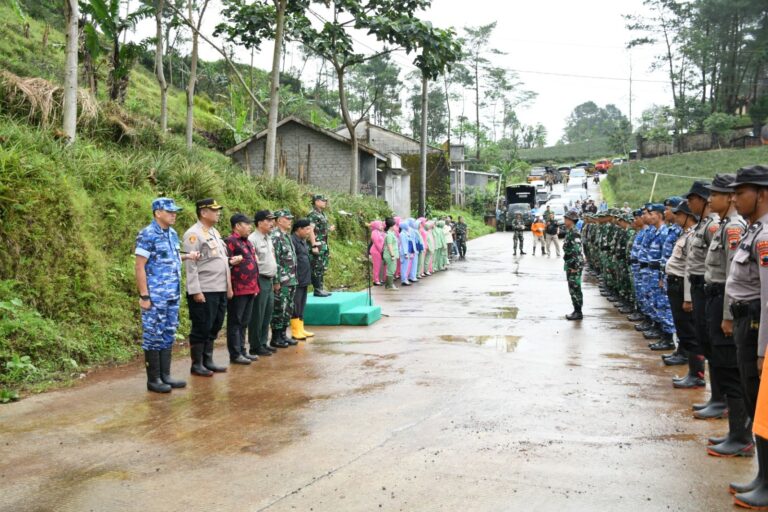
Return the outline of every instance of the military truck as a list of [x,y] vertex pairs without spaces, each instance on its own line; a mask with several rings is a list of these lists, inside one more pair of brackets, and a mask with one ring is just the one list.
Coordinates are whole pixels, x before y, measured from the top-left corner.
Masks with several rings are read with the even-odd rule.
[[528,184],[517,184],[506,187],[505,192],[507,207],[504,232],[510,229],[517,213],[521,214],[526,225],[529,229],[533,221],[532,209],[536,208],[536,187]]

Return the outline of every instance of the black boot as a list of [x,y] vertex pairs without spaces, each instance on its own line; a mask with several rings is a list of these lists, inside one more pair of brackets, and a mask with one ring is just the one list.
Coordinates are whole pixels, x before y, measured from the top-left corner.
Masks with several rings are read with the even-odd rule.
[[204,343],[190,344],[190,353],[192,361],[191,373],[195,375],[207,377],[211,377],[214,373],[207,369],[203,364]]
[[692,411],[698,411],[707,408],[714,404],[725,406],[725,397],[720,388],[719,380],[717,377],[717,372],[710,372],[710,382],[711,394],[709,400],[703,403],[696,403],[692,405]]
[[667,366],[684,365],[688,365],[688,358],[685,353],[678,347],[677,351],[670,355],[666,355],[662,356],[663,363]]
[[695,389],[705,387],[706,384],[704,379],[705,371],[705,361],[703,355],[691,355],[688,362],[689,368],[688,374],[682,379],[677,380],[673,379],[673,387],[680,389]]
[[168,348],[160,351],[160,357],[161,379],[164,383],[169,385],[173,388],[183,388],[186,386],[186,382],[182,380],[176,380],[171,378],[170,374],[172,355],[172,349]]
[[749,421],[745,404],[743,398],[727,398],[727,408],[729,412],[729,430],[726,441],[722,443],[708,447],[707,451],[709,455],[721,457],[732,457],[741,456],[750,457],[754,455],[754,446],[751,431],[748,427]]
[[573,312],[565,316],[567,320],[581,320],[583,319],[583,315],[581,309],[582,308],[575,308]]
[[272,337],[270,343],[272,347],[277,348],[285,348],[289,346],[288,344],[284,343],[280,334],[280,331],[276,329],[272,329]]
[[662,337],[662,333],[657,323],[654,322],[650,328],[642,332],[645,339],[649,339],[650,340],[655,339],[659,339]]
[[[755,487],[751,490],[747,492],[740,492],[734,496],[734,503],[742,507],[762,510],[768,508],[768,478],[766,478],[766,469],[762,467],[768,462],[768,441],[757,436],[756,441],[756,445],[758,456],[758,462],[760,469]],[[735,488],[732,483],[732,488],[736,490]]]
[[728,440],[728,435],[726,434],[727,435],[709,437],[707,441],[708,446],[718,445],[719,444],[723,443]]
[[165,383],[161,380],[160,359],[160,351],[156,350],[144,350],[147,379],[147,390],[158,393],[167,393],[171,391],[171,386]]
[[729,483],[729,490],[732,494],[747,493],[755,489],[759,486],[764,483],[764,479],[765,467],[768,462],[768,457],[766,453],[766,441],[757,435],[755,438],[755,445],[758,462],[758,472],[756,477],[750,482],[741,484],[739,483]]
[[627,319],[630,321],[635,322],[639,321],[644,320],[645,316],[641,312],[636,310],[632,314],[628,315]]
[[227,368],[218,366],[214,363],[213,359],[214,341],[211,340],[205,343],[204,348],[204,352],[203,363],[204,367],[213,372],[218,373],[222,373],[227,371]]
[[661,338],[658,342],[654,343],[649,346],[651,350],[656,351],[673,350],[675,346],[673,339],[673,335],[670,333],[665,333],[661,332]]
[[648,317],[644,315],[644,321],[634,326],[636,331],[641,332],[645,331],[649,329],[653,326],[653,322]]
[[283,329],[280,333],[282,342],[290,346],[294,346],[298,344],[298,341],[295,340],[291,337],[287,335],[287,329]]
[[313,295],[319,297],[327,297],[331,295],[331,293],[324,291],[323,278],[324,277],[320,276],[314,277],[313,275],[313,286],[314,290]]

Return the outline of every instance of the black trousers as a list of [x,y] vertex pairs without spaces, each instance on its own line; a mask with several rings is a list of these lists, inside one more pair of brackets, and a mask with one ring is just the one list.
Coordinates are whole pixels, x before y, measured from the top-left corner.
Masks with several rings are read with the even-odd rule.
[[692,316],[697,340],[702,354],[709,360],[711,356],[711,343],[706,313],[706,297],[703,276],[690,276],[693,311]]
[[693,355],[701,355],[701,350],[698,343],[693,322],[693,313],[685,312],[682,307],[684,300],[684,278],[668,275],[667,278],[667,293],[671,308],[672,315],[680,346],[689,353]]
[[724,335],[721,326],[723,317],[724,291],[724,285],[708,285],[705,289],[707,294],[706,305],[706,317],[708,325],[709,336],[712,343],[710,360],[709,358],[711,376],[719,383],[721,391],[730,398],[743,398],[743,390],[739,373],[736,346],[733,337]]
[[749,312],[743,316],[734,315],[734,338],[736,346],[739,371],[744,394],[745,405],[750,418],[754,420],[760,381],[757,366],[758,335],[760,320],[761,301],[757,300],[750,303]]
[[294,307],[292,317],[293,318],[303,319],[304,311],[307,300],[307,285],[302,287],[296,287],[294,295]]
[[466,243],[466,239],[462,238],[457,238],[456,243],[457,244],[460,257],[463,258],[465,257],[467,248]]
[[190,344],[203,344],[215,340],[224,322],[227,306],[227,292],[204,292],[205,302],[201,303],[195,302],[190,294],[187,296],[187,300],[191,324],[190,337]]
[[241,354],[245,355],[245,340],[246,330],[249,324],[252,314],[255,299],[255,295],[244,295],[240,296],[235,296],[227,302],[227,345],[231,360]]

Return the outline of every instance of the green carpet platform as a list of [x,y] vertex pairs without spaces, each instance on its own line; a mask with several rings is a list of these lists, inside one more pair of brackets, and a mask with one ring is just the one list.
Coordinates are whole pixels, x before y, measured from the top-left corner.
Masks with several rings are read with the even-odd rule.
[[330,325],[346,325],[365,326],[373,324],[382,317],[381,307],[376,305],[368,306],[368,295],[366,290],[361,292],[333,292],[330,297],[316,297],[310,292],[304,312],[304,323],[309,326]]

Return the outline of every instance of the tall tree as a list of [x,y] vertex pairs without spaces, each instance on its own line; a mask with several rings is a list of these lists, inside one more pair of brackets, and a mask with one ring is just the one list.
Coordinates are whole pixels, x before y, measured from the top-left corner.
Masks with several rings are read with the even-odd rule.
[[[194,119],[194,104],[195,88],[197,77],[197,68],[199,56],[199,41],[200,29],[204,15],[210,0],[202,0],[202,4],[196,5],[196,0],[188,0],[188,19],[194,26],[192,37],[192,47],[190,61],[190,70],[186,93],[186,122],[185,135],[187,148],[191,150],[193,143]],[[197,11],[197,21],[194,16],[195,10]]]
[[155,55],[155,73],[160,90],[160,124],[161,132],[166,133],[168,124],[167,121],[168,117],[167,98],[168,84],[165,78],[164,65],[164,30],[163,21],[165,14],[165,0],[152,0],[156,26]]
[[387,54],[370,60],[351,69],[350,76],[350,108],[362,114],[369,104],[373,104],[368,115],[373,119],[374,123],[383,126],[393,125],[402,112],[400,97],[403,86],[400,77],[400,68],[392,61],[391,56]]
[[76,139],[78,80],[79,14],[79,6],[77,0],[65,0],[66,25],[67,29],[66,40],[66,58],[63,105],[63,130],[66,135],[68,144],[72,144]]

